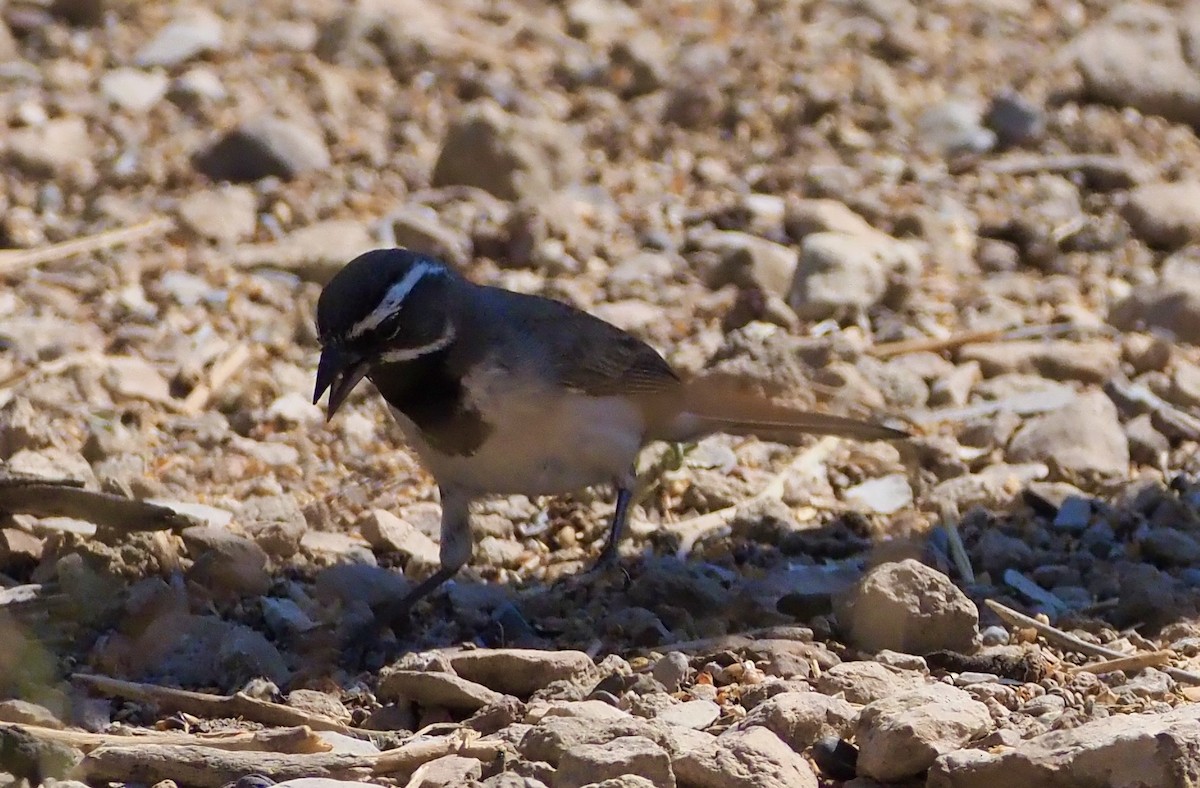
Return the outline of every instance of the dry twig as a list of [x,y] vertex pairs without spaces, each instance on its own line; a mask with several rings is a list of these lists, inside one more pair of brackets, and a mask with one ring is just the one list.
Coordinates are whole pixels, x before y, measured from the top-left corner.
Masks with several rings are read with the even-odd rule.
[[158,216],[132,226],[108,230],[92,235],[66,241],[35,249],[0,251],[0,275],[11,273],[30,267],[79,255],[92,253],[117,246],[133,244],[166,234],[174,227],[174,222],[170,217]]
[[83,489],[78,481],[67,479],[47,479],[0,472],[0,512],[11,514],[28,514],[37,517],[71,517],[124,532],[180,529],[197,524],[192,518],[164,506],[109,493]]
[[[1097,644],[1091,643],[1008,607],[994,600],[985,600],[988,607],[1012,626],[1033,628],[1049,642],[1075,652],[1114,659],[1123,660],[1132,656]],[[1162,669],[1175,680],[1194,685],[1200,685],[1200,674],[1168,666]]]
[[71,679],[105,695],[158,704],[160,708],[184,712],[202,717],[238,717],[268,725],[285,726],[308,726],[313,729],[334,731],[363,738],[365,734],[338,721],[316,714],[284,705],[258,699],[241,693],[225,696],[177,689],[150,684],[131,682],[100,675],[74,674]]
[[63,744],[86,753],[103,746],[123,747],[153,745],[190,745],[222,750],[254,752],[272,752],[290,754],[312,754],[330,751],[331,746],[306,726],[268,729],[257,731],[235,731],[193,734],[177,732],[146,731],[134,728],[128,734],[113,734],[49,728],[30,724],[0,722],[0,729],[9,726],[37,739]]
[[468,739],[458,733],[448,736],[420,741],[414,741],[383,752],[377,756],[372,770],[376,775],[393,774],[411,774],[424,764],[441,757],[453,754],[476,759],[486,763],[504,755],[509,750],[504,743],[496,741],[482,741]]
[[1074,673],[1084,672],[1097,674],[1117,671],[1128,672],[1135,672],[1147,667],[1159,667],[1167,664],[1175,653],[1169,650],[1159,650],[1125,657],[1112,659],[1080,666],[1074,666],[1070,671]]
[[208,379],[194,388],[183,401],[181,408],[183,412],[195,415],[201,412],[208,404],[214,393],[222,388],[243,366],[250,359],[251,351],[247,344],[239,344],[212,365],[209,371]]
[[93,750],[79,763],[74,776],[92,783],[112,781],[124,783],[135,782],[150,785],[166,780],[202,788],[217,788],[252,773],[268,774],[277,781],[310,777],[353,780],[369,776],[376,756],[334,753],[294,754],[221,750],[210,747],[191,745],[104,745]]

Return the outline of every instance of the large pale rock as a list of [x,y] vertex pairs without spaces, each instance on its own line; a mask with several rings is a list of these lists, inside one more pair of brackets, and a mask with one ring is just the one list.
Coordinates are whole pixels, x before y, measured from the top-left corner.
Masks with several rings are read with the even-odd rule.
[[852,732],[858,711],[845,700],[814,692],[785,692],[770,698],[757,706],[734,727],[741,730],[759,726],[769,729],[797,752],[802,752],[824,737],[846,737]]
[[916,776],[928,769],[939,755],[957,750],[989,729],[991,718],[987,707],[962,690],[945,684],[932,684],[926,687],[875,701],[864,708],[859,719],[856,738],[859,748],[857,767],[860,774],[881,781],[896,781]]
[[673,761],[678,783],[689,788],[816,788],[818,783],[809,763],[767,728],[755,727],[750,729],[729,732],[718,739],[714,746],[694,748]]
[[451,665],[460,676],[503,693],[525,697],[555,681],[574,679],[584,675],[594,667],[591,658],[583,652],[570,650],[556,651],[511,648],[513,649],[482,649],[460,652],[450,657]]
[[1080,786],[1105,786],[1109,788],[1145,788],[1149,786],[1193,786],[1200,771],[1200,705],[1190,704],[1159,714],[1118,714],[1070,729],[1049,732],[998,751],[964,749],[937,757],[930,770],[927,785],[932,788],[1073,788]]
[[873,569],[846,595],[838,600],[838,621],[847,629],[851,643],[864,650],[875,651],[886,649],[920,655],[943,649],[970,651],[977,633],[978,611],[975,605],[943,574],[913,559],[884,564]]
[[1031,419],[1015,434],[1008,448],[1008,460],[1015,462],[1045,462],[1053,474],[1068,481],[1118,477],[1128,473],[1129,453],[1128,441],[1121,427],[1115,406],[1101,391],[1089,391],[1081,394],[1063,408]]
[[489,704],[499,702],[504,696],[488,688],[452,674],[432,671],[390,670],[381,674],[378,693],[381,698],[388,699],[403,697],[429,707],[441,707],[469,711],[475,711]]
[[615,778],[630,774],[637,775],[647,779],[657,788],[674,788],[676,783],[669,755],[662,747],[650,739],[639,736],[624,736],[602,743],[580,745],[564,754],[559,763],[553,784],[555,788],[579,788],[603,780]]

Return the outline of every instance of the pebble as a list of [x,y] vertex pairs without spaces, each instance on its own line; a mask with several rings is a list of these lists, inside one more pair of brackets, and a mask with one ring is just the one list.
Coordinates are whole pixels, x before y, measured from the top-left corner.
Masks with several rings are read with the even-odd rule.
[[1073,60],[1081,78],[1085,97],[1119,107],[1131,107],[1146,115],[1158,115],[1170,120],[1200,127],[1200,72],[1195,69],[1182,43],[1187,36],[1185,18],[1162,6],[1145,1],[1117,4],[1102,18],[1088,26],[1068,45],[1066,54]]
[[940,755],[932,764],[926,784],[931,788],[1024,788],[1031,785],[1052,785],[1065,779],[1076,785],[1091,784],[1113,786],[1174,785],[1179,783],[1178,775],[1200,770],[1200,756],[1191,744],[1200,714],[1200,707],[1188,704],[1159,714],[1117,714],[1016,742],[1012,746],[989,749],[965,749]]
[[730,730],[717,739],[713,746],[695,748],[686,752],[674,762],[675,772],[680,783],[698,788],[817,788],[817,779],[807,761],[765,727],[755,727],[745,730]]
[[1038,141],[1044,136],[1046,128],[1045,113],[1038,107],[1020,95],[1010,91],[1002,91],[993,98],[983,118],[983,124],[995,134],[997,145],[1002,148],[1006,148],[1024,145]]
[[310,172],[327,170],[332,164],[331,155],[322,136],[308,126],[295,121],[271,115],[262,115],[243,122],[223,135],[213,144],[196,155],[192,161],[199,172],[215,181],[250,182],[273,176],[288,180]]
[[577,180],[582,167],[581,155],[569,129],[548,118],[521,118],[507,113],[496,103],[486,99],[467,106],[460,116],[453,121],[445,137],[431,176],[432,186],[475,186],[505,201],[549,199],[552,192]]
[[859,648],[869,651],[887,649],[921,655],[945,649],[961,652],[971,651],[977,633],[978,613],[975,605],[944,575],[912,558],[896,563],[882,564],[871,570],[850,593],[839,600],[838,617],[846,629],[851,642]]
[[1116,408],[1108,397],[1097,390],[1081,393],[1072,403],[1051,413],[1029,419],[1015,434],[1008,448],[1008,458],[1015,462],[1044,461],[1057,477],[1070,481],[1119,477],[1127,474],[1130,460],[1128,442],[1121,427]]
[[70,169],[80,166],[92,158],[94,149],[87,127],[83,119],[78,117],[64,117],[51,120],[35,128],[17,128],[6,133],[5,148],[17,166],[31,176],[61,176]]
[[1179,341],[1194,344],[1200,344],[1200,281],[1185,277],[1163,276],[1157,283],[1134,289],[1129,296],[1116,302],[1110,312],[1109,320],[1115,327],[1131,330],[1144,330],[1154,328],[1169,332]]
[[893,474],[886,476],[868,480],[844,491],[843,496],[844,500],[874,513],[886,515],[893,514],[911,505],[913,501],[913,493],[907,474]]
[[144,113],[160,101],[166,93],[169,79],[165,74],[155,71],[145,71],[133,68],[117,68],[107,72],[100,78],[99,87],[107,99],[120,108],[135,113]]
[[959,749],[991,728],[992,722],[987,707],[962,690],[945,684],[933,684],[925,687],[878,700],[866,706],[859,716],[856,739],[859,749],[857,765],[859,774],[884,782],[898,781],[918,776],[929,768],[939,756]]
[[805,236],[801,244],[799,261],[787,297],[787,302],[802,319],[821,320],[843,312],[862,311],[876,304],[883,296],[892,275],[904,271],[919,270],[920,262],[915,250],[908,244],[883,235],[851,235],[833,232],[818,232]]
[[652,669],[651,675],[670,692],[678,691],[690,672],[690,662],[686,656],[680,652],[674,651],[666,654],[655,663]]
[[979,111],[976,107],[963,101],[944,101],[928,109],[917,119],[917,129],[922,144],[949,157],[962,154],[980,154],[988,152],[996,145],[998,134],[982,125]]
[[738,231],[725,231],[710,234],[701,239],[702,248],[716,255],[716,264],[706,277],[708,287],[715,289],[731,283],[743,288],[752,288],[780,296],[786,296],[798,263],[797,252],[787,246]]
[[450,662],[456,673],[464,678],[477,682],[500,692],[520,697],[528,697],[552,682],[580,680],[592,673],[595,667],[590,657],[583,652],[570,650],[545,650],[509,648],[505,649],[476,649],[451,655]]
[[421,774],[408,782],[409,788],[445,788],[468,785],[482,776],[483,765],[477,759],[451,754],[437,758],[421,766]]
[[385,510],[373,509],[359,523],[358,528],[364,539],[370,544],[372,549],[379,552],[394,552],[416,561],[413,571],[440,565],[440,550],[438,544],[428,536],[410,523]]
[[271,585],[271,576],[267,570],[267,556],[263,549],[251,539],[219,527],[205,525],[186,528],[180,534],[194,564],[188,572],[188,578],[206,588],[216,597],[237,597],[245,595],[263,595]]
[[1137,187],[1131,191],[1123,214],[1135,233],[1149,245],[1158,248],[1175,249],[1200,239],[1200,181],[1180,181],[1180,182],[1148,184]]
[[559,762],[554,781],[555,788],[580,788],[602,780],[616,778],[628,774],[635,774],[645,778],[657,788],[673,788],[676,784],[669,755],[660,745],[650,739],[640,736],[622,736],[603,743],[583,744],[564,753]]
[[804,752],[823,738],[848,736],[852,734],[859,712],[846,700],[815,692],[789,692],[775,695],[756,706],[735,727],[742,730],[761,725],[770,730],[797,752]]
[[691,700],[664,708],[655,715],[655,719],[661,722],[675,726],[697,730],[703,730],[713,724],[721,716],[721,708],[714,702],[707,700]]
[[505,696],[484,686],[449,673],[391,669],[385,669],[380,675],[377,693],[382,700],[393,700],[403,697],[427,707],[440,707],[455,710],[474,712],[487,705],[499,702]]
[[864,705],[904,690],[924,685],[926,680],[922,675],[912,671],[894,669],[873,661],[856,661],[837,664],[824,671],[816,681],[816,690],[826,695],[841,695],[850,703]]
[[251,189],[241,186],[226,186],[212,189],[199,190],[189,194],[181,200],[177,208],[179,218],[184,227],[201,237],[219,244],[233,244],[253,236],[256,227],[258,198]]
[[221,50],[224,45],[224,24],[219,16],[200,8],[192,8],[173,19],[140,48],[134,56],[134,64],[140,68],[155,66],[175,66],[207,53]]

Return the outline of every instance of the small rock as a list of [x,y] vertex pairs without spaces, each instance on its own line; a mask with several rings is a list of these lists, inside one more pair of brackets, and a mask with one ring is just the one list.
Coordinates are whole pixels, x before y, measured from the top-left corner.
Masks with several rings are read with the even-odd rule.
[[347,723],[351,720],[351,714],[342,702],[329,693],[305,689],[298,689],[290,691],[286,698],[286,704],[291,707],[317,714],[331,720]]
[[690,663],[686,655],[676,651],[671,651],[657,661],[651,671],[651,675],[670,692],[678,691],[681,685],[690,673]]
[[40,177],[60,175],[69,169],[90,161],[95,152],[86,125],[81,117],[64,117],[49,121],[35,128],[18,128],[5,133],[7,152],[17,166],[31,176]]
[[371,607],[400,598],[410,590],[409,584],[401,574],[375,565],[356,562],[336,563],[321,571],[315,581],[314,595],[317,599],[326,603],[337,602],[347,608],[361,603]]
[[1192,277],[1162,276],[1157,284],[1134,288],[1129,296],[1115,304],[1110,313],[1109,320],[1116,327],[1128,330],[1156,328],[1170,332],[1181,342],[1200,344],[1200,282]]
[[376,566],[376,560],[367,543],[362,539],[350,534],[308,530],[301,536],[300,547],[314,557],[329,561],[372,566]]
[[944,649],[962,652],[971,650],[977,633],[978,613],[976,606],[944,575],[912,558],[900,562],[883,564],[870,571],[851,592],[839,599],[838,620],[846,628],[850,641],[860,649],[871,651],[888,649],[921,655]]
[[610,52],[610,80],[617,91],[625,98],[633,98],[656,91],[666,82],[669,55],[665,41],[650,27],[642,27],[616,40]]
[[1123,428],[1129,445],[1130,457],[1135,462],[1160,468],[1165,468],[1170,447],[1170,441],[1154,427],[1152,414],[1144,413],[1128,421]]
[[668,724],[696,730],[703,730],[713,724],[721,716],[721,708],[715,703],[708,700],[692,700],[670,706],[660,711],[655,715],[655,719]]
[[141,400],[158,403],[172,402],[169,382],[153,365],[143,359],[131,356],[111,356],[106,359],[103,383],[116,401]]
[[449,788],[468,785],[482,776],[482,763],[477,759],[450,754],[428,762],[422,766],[420,778],[407,783],[407,788]]
[[181,536],[194,562],[187,576],[219,597],[233,597],[264,594],[270,586],[271,578],[266,568],[267,556],[260,546],[247,537],[214,526],[193,526],[183,530]]
[[619,777],[628,774],[638,775],[647,779],[658,788],[672,788],[676,783],[669,755],[662,747],[650,739],[639,736],[623,736],[604,743],[583,744],[565,753],[559,763],[554,782],[555,788],[581,788],[601,780]]
[[817,742],[813,747],[811,757],[823,775],[834,780],[847,781],[846,785],[852,786],[857,773],[857,766],[858,748],[841,737],[825,737]]
[[964,749],[942,755],[934,761],[926,783],[931,788],[1027,788],[1032,785],[1053,788],[1084,785],[1102,785],[1114,788],[1133,788],[1186,784],[1187,778],[1180,776],[1200,771],[1200,751],[1196,746],[1200,706],[1189,704],[1158,714],[1115,714],[1109,717],[1091,720],[1076,727],[1051,731],[1006,747],[991,749]]
[[703,248],[717,255],[717,265],[706,277],[707,286],[715,289],[731,283],[743,288],[753,288],[780,296],[786,296],[797,266],[798,258],[796,251],[786,246],[742,232],[732,231],[722,231],[705,236],[701,241]]
[[194,8],[173,19],[138,50],[134,57],[134,64],[139,67],[162,66],[175,66],[200,55],[222,49],[224,44],[223,22],[218,16],[204,9]]
[[571,681],[587,675],[594,667],[591,658],[583,652],[570,650],[552,651],[513,648],[509,649],[479,649],[460,652],[450,657],[451,664],[457,674],[469,680],[477,682],[499,692],[520,697],[527,697],[555,681]]
[[578,144],[567,127],[549,119],[518,118],[505,112],[494,101],[484,100],[468,106],[463,114],[451,124],[431,176],[432,186],[466,185],[478,187],[505,201],[548,199],[553,191],[578,179],[584,162]]
[[39,726],[44,728],[61,729],[65,727],[62,721],[50,711],[41,705],[17,699],[0,701],[0,722],[5,722]]
[[1076,380],[1088,383],[1103,383],[1112,378],[1119,368],[1119,349],[1115,344],[1105,341],[1075,342],[1064,340],[1041,341],[1032,340],[965,345],[959,350],[958,357],[961,362],[977,362],[986,378],[1015,373],[1035,373],[1054,380]]
[[185,108],[197,108],[207,102],[213,104],[224,101],[229,95],[220,76],[215,70],[206,66],[197,66],[189,69],[172,82],[168,91],[168,97],[174,102]]
[[1041,109],[1019,95],[1009,91],[1002,91],[994,97],[983,119],[983,123],[995,134],[998,145],[1003,148],[1018,146],[1037,141],[1044,135],[1046,124],[1045,115]]
[[293,635],[309,631],[317,626],[310,616],[293,600],[285,598],[263,597],[260,601],[264,620],[271,631],[277,635],[284,636]]
[[371,546],[373,550],[380,552],[394,552],[417,561],[419,566],[413,568],[436,566],[440,563],[438,544],[419,529],[408,522],[385,510],[377,509],[370,511],[357,526],[363,537]]
[[118,68],[106,72],[100,79],[99,86],[101,91],[108,100],[116,106],[134,113],[142,113],[147,111],[162,99],[166,92],[169,78],[161,72],[148,72],[133,68]]
[[353,219],[331,219],[300,228],[292,232],[280,241],[238,246],[232,257],[232,263],[239,268],[269,267],[292,272],[302,278],[320,283],[328,282],[336,272],[344,266],[347,260],[378,245],[364,224]]
[[874,513],[887,515],[897,512],[913,503],[913,492],[906,474],[892,474],[887,476],[868,480],[845,490],[842,496],[846,501]]
[[927,682],[923,675],[911,671],[894,669],[874,661],[857,661],[838,664],[824,671],[816,682],[817,691],[826,695],[842,695],[849,702],[855,704],[866,704],[908,689],[924,686]]
[[140,660],[153,656],[153,661],[135,674],[137,678],[187,687],[220,687],[225,689],[240,687],[253,678],[264,677],[278,685],[286,683],[288,670],[281,654],[263,635],[247,627],[210,616],[163,616],[147,629],[153,638],[153,651],[148,649],[137,655]]
[[1181,406],[1191,408],[1200,408],[1200,366],[1181,359],[1177,364],[1171,378],[1171,386],[1167,396],[1172,402]]
[[565,14],[567,32],[572,36],[605,45],[609,44],[637,29],[642,24],[639,15],[624,2],[617,0],[573,0],[566,5]]
[[856,739],[859,747],[858,768],[860,774],[882,781],[897,781],[917,776],[929,768],[939,756],[959,749],[971,740],[985,733],[991,726],[991,717],[986,705],[974,700],[966,691],[943,684],[932,685],[876,701],[864,708],[859,718]]
[[818,232],[806,236],[801,244],[800,257],[787,299],[788,303],[801,318],[817,320],[848,312],[862,311],[876,304],[886,292],[891,275],[901,270],[919,270],[920,262],[915,250],[908,244],[878,233],[868,236],[856,236],[831,232]]
[[1119,107],[1132,107],[1147,115],[1158,115],[1170,120],[1200,128],[1200,75],[1185,44],[1189,40],[1190,16],[1148,1],[1116,4],[1106,16],[1086,28],[1068,47],[1082,78],[1084,97]]
[[95,478],[90,466],[84,457],[75,453],[53,448],[37,450],[24,449],[13,454],[7,461],[5,470],[16,475],[25,475],[56,480],[69,480],[85,484],[95,484]]
[[746,730],[730,731],[718,738],[712,746],[695,748],[686,752],[674,762],[675,773],[680,784],[695,788],[816,788],[818,784],[816,777],[807,761],[765,727],[753,727]]
[[330,154],[323,138],[316,132],[294,121],[268,115],[263,115],[243,123],[225,134],[215,143],[195,156],[193,162],[198,171],[213,180],[226,180],[234,182],[249,182],[272,176],[289,180],[307,172],[328,170],[332,163]]
[[431,255],[454,265],[465,265],[471,257],[472,246],[469,238],[442,223],[436,211],[425,206],[413,206],[402,209],[387,218],[394,240],[394,245],[406,248],[418,253]]
[[797,752],[802,753],[821,739],[827,737],[843,737],[852,734],[858,711],[846,701],[816,692],[783,692],[768,699],[757,706],[742,720],[734,728],[741,729],[759,726],[768,728]]
[[80,26],[90,26],[97,25],[103,21],[105,11],[110,5],[108,0],[54,0],[50,7],[53,14],[65,20],[70,24]]
[[257,197],[251,189],[241,186],[227,186],[190,193],[181,200],[177,209],[179,218],[184,227],[202,238],[221,244],[233,244],[250,237],[254,234],[257,221]]
[[498,702],[505,696],[484,686],[448,673],[390,669],[381,672],[377,694],[381,699],[388,700],[404,697],[427,707],[436,707],[473,712],[489,704]]
[[1200,181],[1182,181],[1184,182],[1145,184],[1132,190],[1123,214],[1136,235],[1152,247],[1170,249],[1178,248],[1200,239]]
[[40,562],[43,556],[43,540],[23,530],[15,528],[0,528],[0,570],[14,576],[30,571]]
[[1144,557],[1156,565],[1169,567],[1174,566],[1188,566],[1200,564],[1200,541],[1181,530],[1164,526],[1157,526],[1149,529],[1141,539],[1140,546]]
[[853,236],[874,237],[880,233],[870,223],[843,203],[832,199],[788,199],[784,222],[788,236],[798,241],[811,234],[829,232]]
[[1028,420],[1012,439],[1008,451],[1008,458],[1015,462],[1044,461],[1054,474],[1068,481],[1119,477],[1127,474],[1129,466],[1129,448],[1114,405],[1102,392],[1090,391],[1081,394],[1063,408]]
[[988,152],[995,146],[997,139],[996,133],[982,126],[978,108],[964,102],[951,100],[942,102],[926,110],[917,120],[917,129],[922,144],[929,149],[938,151],[947,157],[963,154],[979,154]]

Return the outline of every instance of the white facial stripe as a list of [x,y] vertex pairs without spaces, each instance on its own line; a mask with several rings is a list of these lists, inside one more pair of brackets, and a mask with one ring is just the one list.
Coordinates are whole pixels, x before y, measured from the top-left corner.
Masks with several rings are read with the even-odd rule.
[[456,333],[453,325],[448,322],[441,336],[433,342],[426,345],[409,348],[396,348],[382,353],[378,358],[383,362],[399,362],[413,360],[422,356],[442,350],[454,340]]
[[370,314],[353,325],[347,334],[347,339],[355,339],[376,328],[397,311],[401,306],[404,300],[421,279],[428,274],[440,273],[439,266],[430,262],[422,261],[413,265],[403,278],[389,289],[380,303]]

